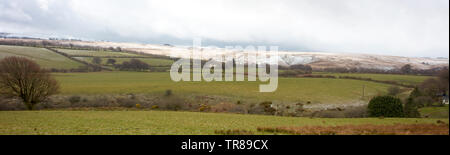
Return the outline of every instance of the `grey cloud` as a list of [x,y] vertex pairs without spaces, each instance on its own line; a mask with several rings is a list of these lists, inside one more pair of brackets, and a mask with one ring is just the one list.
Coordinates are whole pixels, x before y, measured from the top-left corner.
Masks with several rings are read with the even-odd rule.
[[205,44],[221,46],[232,45],[276,45],[285,50],[368,53],[410,56],[448,57],[449,45],[449,0],[443,0],[306,0],[192,0],[187,1],[183,0],[129,0],[125,1],[113,0],[0,0],[0,31],[11,31],[17,33],[37,33],[104,40],[151,43],[165,43],[189,45],[194,37],[201,37],[205,39]]

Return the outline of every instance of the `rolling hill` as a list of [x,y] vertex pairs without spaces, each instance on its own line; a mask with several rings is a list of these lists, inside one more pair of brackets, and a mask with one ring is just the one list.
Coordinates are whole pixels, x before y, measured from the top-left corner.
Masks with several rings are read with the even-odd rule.
[[[431,68],[449,66],[449,58],[423,58],[413,57],[393,56],[369,54],[342,53],[310,52],[292,51],[294,52],[279,51],[279,64],[287,66],[297,64],[307,64],[316,69],[331,68],[343,67],[346,68],[362,68],[388,70],[397,69],[407,64],[411,65],[416,69],[433,69]],[[172,46],[147,44],[110,42],[100,41],[80,41],[58,40],[51,40],[51,42],[55,42],[59,44],[66,45],[70,44],[80,46],[103,47],[103,48],[116,47],[120,47],[125,50],[134,51],[149,54],[168,56],[186,57],[189,56],[192,51],[191,47]],[[204,47],[201,49],[204,53],[229,54],[236,54],[236,60],[243,60],[243,56],[252,52],[246,51],[213,51],[210,48]],[[3,39],[6,40],[13,41],[36,42],[42,42],[42,40],[18,39]],[[211,56],[210,54],[205,57]]]
[[5,57],[12,56],[16,56],[25,57],[35,61],[40,65],[45,68],[50,69],[50,68],[61,69],[65,69],[78,68],[79,66],[83,66],[84,64],[74,61],[68,58],[48,50],[44,48],[26,47],[20,46],[10,46],[0,45],[0,59]]

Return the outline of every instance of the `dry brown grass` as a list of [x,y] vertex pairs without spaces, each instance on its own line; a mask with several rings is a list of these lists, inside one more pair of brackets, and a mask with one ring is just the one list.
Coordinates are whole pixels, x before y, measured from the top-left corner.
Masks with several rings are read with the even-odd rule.
[[362,125],[353,125],[331,126],[314,126],[292,127],[259,127],[256,129],[260,132],[267,132],[277,134],[282,134],[305,135],[449,135],[449,125],[445,123],[440,123],[436,124],[406,124],[384,125],[374,125],[370,124]]
[[224,135],[253,135],[253,132],[251,131],[244,130],[238,129],[234,129],[236,130],[217,130],[216,129],[215,134]]

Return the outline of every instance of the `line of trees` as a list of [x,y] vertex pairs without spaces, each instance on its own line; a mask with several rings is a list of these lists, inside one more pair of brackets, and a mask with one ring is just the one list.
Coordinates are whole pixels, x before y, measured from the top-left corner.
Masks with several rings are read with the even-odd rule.
[[414,89],[406,100],[402,102],[398,98],[394,97],[399,92],[398,88],[390,88],[388,96],[382,96],[376,97],[371,100],[369,104],[368,110],[370,117],[410,117],[414,118],[417,117],[421,117],[418,109],[423,107],[436,106],[441,106],[445,105],[442,103],[443,97],[448,96],[449,88],[449,69],[444,69],[434,76],[437,76],[426,80],[419,85]]
[[96,72],[104,70],[111,70],[107,68],[103,68],[99,65],[93,64],[95,65],[85,62],[86,61],[82,61],[70,56],[67,54],[63,52],[61,52],[52,48],[45,48],[47,49],[61,55],[66,57],[67,58],[80,63],[85,65],[83,66],[79,66],[78,68],[66,69],[57,69],[53,68],[49,70],[52,72]]
[[439,72],[443,70],[448,69],[448,67],[437,67],[430,69],[415,69],[409,64],[405,65],[400,68],[396,69],[385,70],[381,69],[369,68],[353,68],[335,67],[319,69],[315,69],[312,71],[319,72],[342,73],[367,73],[386,74],[395,74],[416,75],[429,75],[429,76],[438,74]]
[[129,61],[125,61],[121,64],[117,64],[114,66],[116,69],[128,71],[146,71],[150,69],[150,65],[138,59],[132,59]]
[[421,83],[413,92],[411,97],[414,98],[424,97],[428,97],[431,99],[436,102],[437,101],[441,100],[444,96],[448,95],[449,89],[449,70],[448,68],[443,70],[436,75],[436,77],[430,78]]
[[124,50],[120,47],[104,47],[96,46],[78,45],[70,43],[62,43],[58,41],[51,40],[31,39],[24,40],[16,39],[6,39],[4,40],[0,40],[0,45],[7,45],[22,46],[41,47],[51,47],[66,48],[80,50],[85,50],[104,51],[110,51],[121,52]]
[[284,70],[278,74],[281,76],[284,77],[295,77],[300,75],[311,74],[313,70],[311,66],[310,65],[296,64],[297,65],[292,65],[288,67],[280,66],[279,65],[279,70]]

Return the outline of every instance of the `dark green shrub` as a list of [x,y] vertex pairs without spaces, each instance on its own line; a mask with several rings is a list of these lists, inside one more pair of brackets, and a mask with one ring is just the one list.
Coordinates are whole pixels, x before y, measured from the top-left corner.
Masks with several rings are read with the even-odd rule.
[[368,112],[370,117],[379,117],[383,116],[384,117],[402,117],[404,116],[403,107],[400,99],[390,96],[379,96],[370,100],[368,107]]

